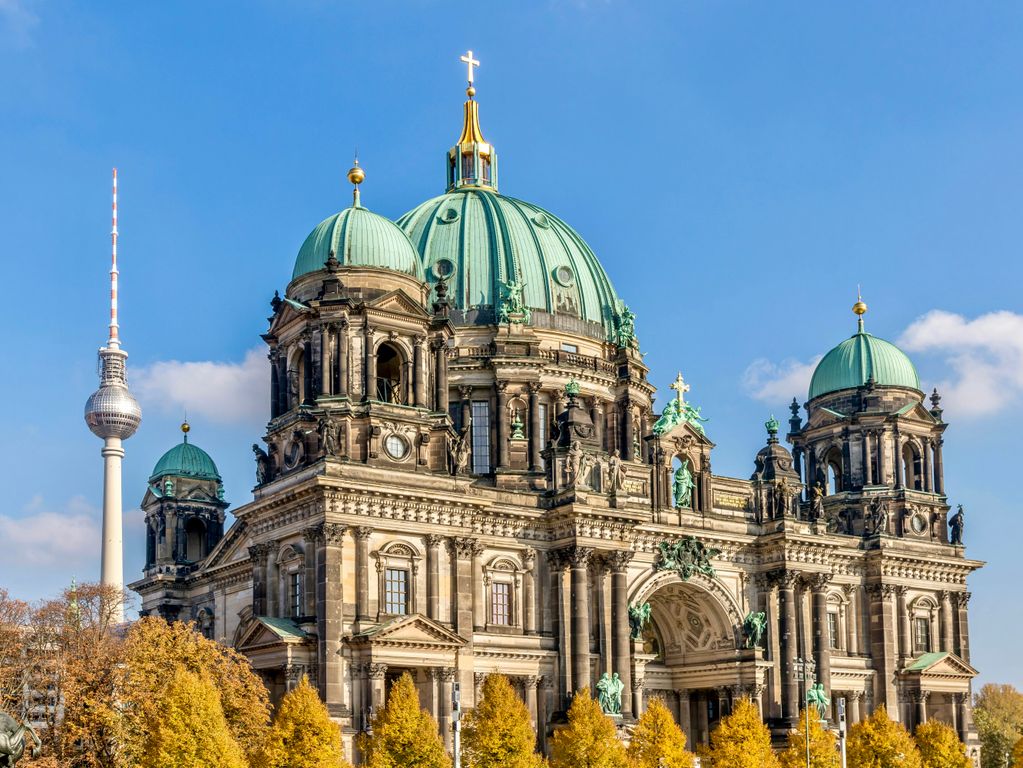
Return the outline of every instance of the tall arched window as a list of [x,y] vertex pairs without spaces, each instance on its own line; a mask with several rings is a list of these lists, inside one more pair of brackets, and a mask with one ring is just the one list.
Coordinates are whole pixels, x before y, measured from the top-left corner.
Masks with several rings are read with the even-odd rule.
[[842,492],[844,489],[842,465],[842,453],[838,447],[832,447],[828,452],[825,459],[827,488],[825,494],[830,495]]
[[905,486],[910,489],[919,490],[923,490],[923,464],[921,455],[917,446],[912,442],[907,442],[903,447],[903,455]]
[[203,559],[206,555],[206,526],[199,518],[192,518],[185,524],[185,535],[186,543],[185,554],[188,562],[196,562]]
[[406,404],[406,386],[404,378],[404,356],[399,348],[393,344],[385,342],[378,347],[376,355],[376,372],[377,376],[376,389],[376,399],[385,402],[397,404]]

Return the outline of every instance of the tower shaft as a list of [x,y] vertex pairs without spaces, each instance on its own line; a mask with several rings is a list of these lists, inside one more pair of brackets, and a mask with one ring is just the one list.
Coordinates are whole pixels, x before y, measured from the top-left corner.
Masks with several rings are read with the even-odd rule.
[[[122,468],[124,452],[121,439],[117,437],[106,437],[101,453],[104,458],[104,475],[101,574],[101,585],[122,592],[124,583],[123,569]],[[111,618],[114,623],[121,623],[124,619],[123,606],[118,602]]]

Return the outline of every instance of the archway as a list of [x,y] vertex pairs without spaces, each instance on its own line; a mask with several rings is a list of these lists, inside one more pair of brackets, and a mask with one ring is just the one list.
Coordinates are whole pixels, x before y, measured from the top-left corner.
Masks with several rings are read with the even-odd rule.
[[842,492],[844,488],[842,465],[842,455],[839,447],[832,447],[825,456],[824,464],[826,468],[826,495],[830,495]]
[[915,443],[907,441],[903,447],[902,456],[904,467],[905,487],[910,489],[919,490],[923,490],[923,463],[921,454]]
[[406,404],[405,394],[406,386],[404,378],[405,360],[402,351],[395,345],[389,342],[384,342],[377,348],[376,357],[376,398],[381,401],[396,404]]
[[197,518],[192,518],[186,523],[185,528],[186,550],[185,554],[187,562],[196,562],[203,559],[206,555],[206,527],[204,523]]

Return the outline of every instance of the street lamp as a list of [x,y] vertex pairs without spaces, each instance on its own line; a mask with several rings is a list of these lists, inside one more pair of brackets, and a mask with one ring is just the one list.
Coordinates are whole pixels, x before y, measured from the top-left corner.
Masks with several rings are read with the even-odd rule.
[[810,724],[809,703],[806,698],[809,689],[815,681],[815,662],[811,659],[796,658],[795,663],[795,670],[797,679],[802,685],[802,699],[805,711],[805,746],[806,768],[811,768],[810,743]]

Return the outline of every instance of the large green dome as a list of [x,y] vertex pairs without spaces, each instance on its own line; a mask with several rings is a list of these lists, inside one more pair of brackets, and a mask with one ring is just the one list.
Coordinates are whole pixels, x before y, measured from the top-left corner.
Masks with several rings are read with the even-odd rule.
[[197,479],[221,481],[221,477],[213,460],[206,452],[197,446],[188,442],[186,437],[182,443],[172,448],[163,455],[157,463],[150,478],[150,483],[165,476],[188,477]]
[[397,222],[420,251],[428,283],[435,284],[442,275],[447,279],[452,307],[461,312],[465,323],[487,324],[496,322],[495,314],[502,297],[502,285],[514,281],[524,283],[523,301],[532,311],[533,326],[570,328],[606,340],[615,331],[615,316],[620,310],[620,302],[606,273],[587,243],[564,221],[536,205],[502,195],[493,190],[467,186],[429,200],[399,218]]
[[864,385],[872,378],[876,385],[902,387],[920,390],[919,376],[908,356],[892,343],[866,333],[861,327],[857,333],[828,352],[816,367],[811,380],[809,391],[809,400],[823,395]]
[[319,223],[309,235],[301,247],[295,262],[292,279],[320,270],[333,252],[341,266],[357,266],[383,268],[406,273],[423,280],[423,270],[418,254],[405,233],[391,221],[360,206],[356,205],[331,216]]

